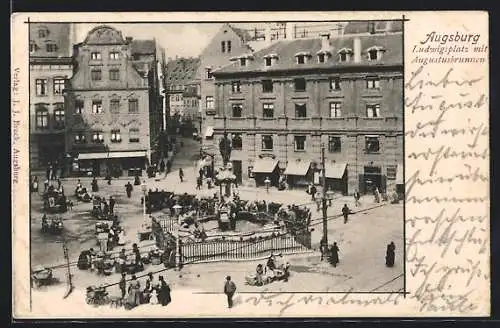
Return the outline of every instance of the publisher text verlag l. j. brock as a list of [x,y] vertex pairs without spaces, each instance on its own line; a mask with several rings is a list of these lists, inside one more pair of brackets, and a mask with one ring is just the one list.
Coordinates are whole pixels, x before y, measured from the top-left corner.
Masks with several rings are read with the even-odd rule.
[[14,145],[12,151],[12,181],[17,184],[19,181],[20,161],[19,156],[20,150],[15,146],[18,142],[20,138],[19,134],[20,122],[21,121],[16,120],[14,122],[13,120],[12,133],[13,131],[12,140],[12,144]]

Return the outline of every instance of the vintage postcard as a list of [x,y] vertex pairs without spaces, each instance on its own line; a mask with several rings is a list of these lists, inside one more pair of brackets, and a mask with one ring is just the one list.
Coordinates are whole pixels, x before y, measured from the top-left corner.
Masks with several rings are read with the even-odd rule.
[[489,53],[488,14],[484,12],[443,12],[360,12],[32,13],[12,14],[11,77],[13,309],[14,319],[61,318],[385,317],[490,316],[489,161]]

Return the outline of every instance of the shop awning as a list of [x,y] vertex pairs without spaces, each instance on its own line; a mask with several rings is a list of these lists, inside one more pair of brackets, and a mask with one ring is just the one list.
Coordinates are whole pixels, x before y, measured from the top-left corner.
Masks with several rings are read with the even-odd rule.
[[205,134],[205,138],[209,138],[213,137],[214,131],[214,127],[210,126],[209,125],[206,129]]
[[275,169],[278,163],[278,160],[266,159],[257,159],[254,164],[253,171],[255,173],[272,173]]
[[86,153],[82,153],[78,155],[78,160],[104,159],[111,158],[120,158],[141,157],[146,157],[148,152],[144,151],[126,151],[124,152],[112,152]]
[[325,165],[326,171],[325,169],[325,174],[326,178],[338,179],[342,179],[344,175],[346,169],[347,163],[343,162],[338,162],[340,163],[326,163]]
[[302,162],[289,162],[284,173],[285,175],[289,175],[304,176],[306,175],[310,167],[310,162],[306,161],[307,162],[300,161]]
[[396,175],[396,179],[395,183],[398,184],[404,184],[404,177],[403,166],[400,164],[398,164],[397,167]]

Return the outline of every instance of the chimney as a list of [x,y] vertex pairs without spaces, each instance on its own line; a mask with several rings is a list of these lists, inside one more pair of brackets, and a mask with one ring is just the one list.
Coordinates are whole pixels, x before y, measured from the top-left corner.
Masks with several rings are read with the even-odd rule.
[[322,33],[324,34],[320,34],[321,38],[321,48],[322,50],[326,50],[330,48],[330,42],[329,44],[330,34],[326,33]]
[[354,58],[354,62],[359,63],[361,60],[361,41],[359,37],[357,37],[354,39],[353,46]]

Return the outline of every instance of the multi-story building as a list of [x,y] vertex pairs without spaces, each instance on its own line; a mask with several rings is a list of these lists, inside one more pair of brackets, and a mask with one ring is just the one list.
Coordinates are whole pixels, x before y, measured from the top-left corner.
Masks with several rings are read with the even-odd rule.
[[190,116],[194,113],[185,112],[185,106],[184,95],[186,88],[195,81],[200,62],[199,58],[195,58],[191,57],[187,58],[182,57],[167,61],[165,81],[167,87],[166,91],[168,98],[170,109],[170,116],[178,115],[180,117]]
[[218,151],[213,147],[214,119],[216,113],[215,102],[215,82],[212,73],[216,70],[231,63],[230,59],[236,56],[250,55],[253,49],[249,47],[248,42],[252,36],[246,31],[225,23],[201,53],[200,58],[200,65],[197,75],[200,80],[200,102],[202,117],[202,147],[205,153],[214,156]]
[[201,120],[200,104],[199,104],[201,96],[200,95],[200,82],[198,79],[194,79],[192,82],[186,85],[183,95],[184,105],[184,115],[185,121],[190,121],[195,129],[199,132],[201,128],[202,121]]
[[286,176],[291,187],[312,182],[319,183],[322,168],[321,148],[325,148],[325,171],[328,187],[348,194],[358,190],[369,193],[375,185],[383,190],[393,186],[403,163],[403,43],[401,22],[389,22],[384,24],[366,23],[345,26],[344,35],[331,38],[328,34],[321,37],[279,41],[249,57],[245,54],[235,57],[235,63],[212,72],[215,78],[214,117],[214,145],[219,141],[225,131],[232,139],[232,161],[235,174],[244,180],[254,178],[258,185],[268,176],[275,184],[282,173]]
[[152,146],[161,130],[162,124],[162,104],[157,70],[156,45],[155,40],[135,40],[123,37],[121,32],[109,26],[98,26],[90,31],[83,42],[75,46],[75,59],[76,69],[67,92],[66,105],[66,120],[67,124],[66,139],[67,151],[78,161],[74,168],[81,173],[101,175],[111,171],[113,175],[132,174],[143,169],[152,156]]
[[53,24],[30,23],[29,31],[30,94],[30,168],[35,169],[40,169],[46,166],[49,162],[53,164],[64,164],[65,143],[64,138],[65,125],[64,90],[73,73],[72,48],[72,39],[74,35],[74,27],[70,24]]

